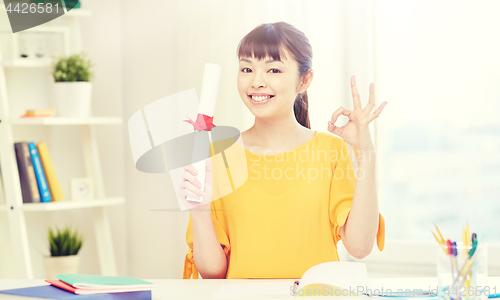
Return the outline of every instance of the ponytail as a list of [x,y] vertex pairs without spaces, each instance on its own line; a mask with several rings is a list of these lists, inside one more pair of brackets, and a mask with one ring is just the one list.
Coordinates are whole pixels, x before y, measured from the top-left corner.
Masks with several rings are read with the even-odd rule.
[[304,92],[297,95],[294,104],[294,111],[296,119],[301,125],[311,130],[310,123],[308,112],[308,100],[307,91],[304,91]]

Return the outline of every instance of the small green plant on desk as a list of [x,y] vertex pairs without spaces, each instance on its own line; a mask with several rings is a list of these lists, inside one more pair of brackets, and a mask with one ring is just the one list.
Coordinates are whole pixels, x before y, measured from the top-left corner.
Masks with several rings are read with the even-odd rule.
[[48,233],[50,256],[44,257],[44,261],[46,273],[46,277],[49,279],[55,279],[55,276],[61,274],[73,274],[77,273],[80,265],[80,258],[78,253],[82,246],[83,242],[83,235],[76,230],[72,230],[68,225],[62,229],[56,228],[55,230],[49,228]]
[[83,236],[77,231],[72,231],[70,227],[68,226],[61,230],[57,227],[56,232],[51,228],[49,228],[49,236],[50,250],[51,256],[60,256],[77,255],[82,245],[83,241]]

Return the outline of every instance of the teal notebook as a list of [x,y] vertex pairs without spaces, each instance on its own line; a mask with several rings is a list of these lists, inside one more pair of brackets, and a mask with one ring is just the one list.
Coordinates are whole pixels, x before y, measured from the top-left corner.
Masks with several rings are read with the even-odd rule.
[[105,276],[96,275],[78,274],[60,274],[55,277],[60,280],[77,288],[91,289],[114,288],[122,287],[133,288],[137,288],[148,287],[152,288],[157,287],[152,283],[133,277]]

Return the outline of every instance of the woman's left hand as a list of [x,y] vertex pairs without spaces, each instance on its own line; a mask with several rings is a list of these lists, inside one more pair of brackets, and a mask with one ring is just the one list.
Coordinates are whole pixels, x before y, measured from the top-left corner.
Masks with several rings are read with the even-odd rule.
[[[344,141],[359,150],[369,151],[374,149],[369,130],[368,124],[378,117],[387,103],[385,100],[373,113],[370,113],[375,106],[374,95],[374,83],[370,84],[369,102],[364,109],[361,106],[360,97],[356,87],[355,77],[352,75],[350,80],[354,106],[354,110],[351,110],[341,107],[334,112],[328,124],[328,131],[339,136],[344,139]],[[334,125],[340,115],[348,116],[349,120],[344,126],[338,127]]]

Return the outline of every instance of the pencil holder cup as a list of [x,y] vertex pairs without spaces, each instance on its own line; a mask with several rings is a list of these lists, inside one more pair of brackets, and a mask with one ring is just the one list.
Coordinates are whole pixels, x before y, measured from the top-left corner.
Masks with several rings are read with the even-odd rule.
[[468,245],[458,244],[451,249],[451,256],[447,245],[437,247],[437,260],[438,300],[484,300],[488,299],[488,295],[496,293],[492,287],[488,287],[487,276],[487,245],[484,243],[475,248],[475,251],[471,252],[472,246]]

